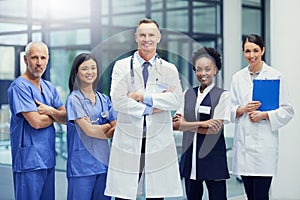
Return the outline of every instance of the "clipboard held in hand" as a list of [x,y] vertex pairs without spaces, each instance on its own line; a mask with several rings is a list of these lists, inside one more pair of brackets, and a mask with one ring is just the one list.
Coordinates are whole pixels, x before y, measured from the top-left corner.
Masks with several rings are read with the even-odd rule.
[[274,110],[278,108],[279,108],[279,98],[280,84],[280,80],[278,79],[254,79],[253,82],[253,91],[252,100],[255,101],[260,101],[261,103],[261,107],[257,110],[264,111]]

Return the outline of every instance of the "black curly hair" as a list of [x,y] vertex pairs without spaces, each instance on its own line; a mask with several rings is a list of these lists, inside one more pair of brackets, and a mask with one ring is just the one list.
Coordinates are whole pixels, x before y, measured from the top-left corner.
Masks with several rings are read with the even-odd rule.
[[204,47],[197,50],[193,53],[192,60],[192,66],[194,71],[196,70],[195,66],[197,61],[200,57],[207,57],[211,59],[215,64],[216,68],[219,70],[221,70],[222,66],[222,62],[221,55],[216,49],[209,47]]

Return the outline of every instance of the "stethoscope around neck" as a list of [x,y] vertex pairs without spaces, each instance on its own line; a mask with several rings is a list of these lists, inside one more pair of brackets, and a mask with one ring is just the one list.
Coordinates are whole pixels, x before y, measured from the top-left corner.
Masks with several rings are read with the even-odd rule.
[[[133,65],[134,57],[134,53],[131,57],[130,64],[130,72],[131,80],[131,84],[134,84],[135,77],[134,72]],[[159,73],[157,69],[156,63],[156,59],[159,59],[160,65],[162,65],[162,61],[160,57],[156,54],[155,57],[155,61],[154,59],[155,65],[155,70]]]
[[[108,111],[104,111],[104,104],[102,99],[100,95],[96,90],[95,93],[98,97],[101,105],[102,112],[100,114],[101,117],[105,119],[108,119],[109,117],[109,113]],[[79,90],[81,94],[84,99],[87,99],[81,90]],[[99,120],[99,118],[98,118],[95,120],[91,122],[95,122]]]

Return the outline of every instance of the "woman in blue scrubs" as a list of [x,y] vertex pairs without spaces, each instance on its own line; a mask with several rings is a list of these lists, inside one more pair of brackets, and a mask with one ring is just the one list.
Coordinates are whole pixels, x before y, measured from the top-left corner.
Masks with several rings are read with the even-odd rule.
[[114,112],[109,97],[104,94],[97,92],[96,88],[100,77],[98,67],[95,59],[90,54],[82,53],[77,56],[73,63],[69,79],[69,85],[70,93],[67,99],[66,106],[68,119],[67,122],[67,131],[68,153],[67,167],[68,189],[67,199],[70,200],[74,199],[78,200],[83,199],[99,200],[112,199],[104,195],[104,191],[106,184],[106,176],[110,150],[109,143],[109,139],[113,136],[116,120]]

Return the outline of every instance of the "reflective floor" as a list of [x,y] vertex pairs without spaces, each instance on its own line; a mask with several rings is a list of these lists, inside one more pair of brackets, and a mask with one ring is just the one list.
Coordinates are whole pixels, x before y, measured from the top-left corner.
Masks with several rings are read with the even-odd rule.
[[[65,200],[66,190],[66,178],[64,170],[66,166],[66,154],[65,150],[62,146],[61,148],[57,149],[57,169],[60,171],[57,171],[56,182],[59,182],[56,188],[59,190],[57,195],[57,199]],[[243,185],[237,178],[237,177],[232,175],[230,179],[227,180],[228,199],[233,200],[245,200]],[[9,141],[0,141],[0,165],[2,164],[9,168],[11,164],[11,156],[9,146]],[[11,199],[9,198],[3,198],[5,192],[11,193],[4,196],[7,196],[13,197],[12,191],[12,182],[7,181],[2,179],[12,176],[7,176],[7,174],[3,174],[3,169],[0,173],[0,180],[2,180],[0,183],[0,199],[2,200]],[[187,198],[183,197],[179,198],[167,198],[167,200],[182,200]],[[208,200],[207,193],[206,190],[204,195],[203,200]],[[232,160],[230,154],[228,154],[228,161]],[[231,164],[230,161],[228,164],[230,169]],[[10,186],[6,185],[10,182]]]

